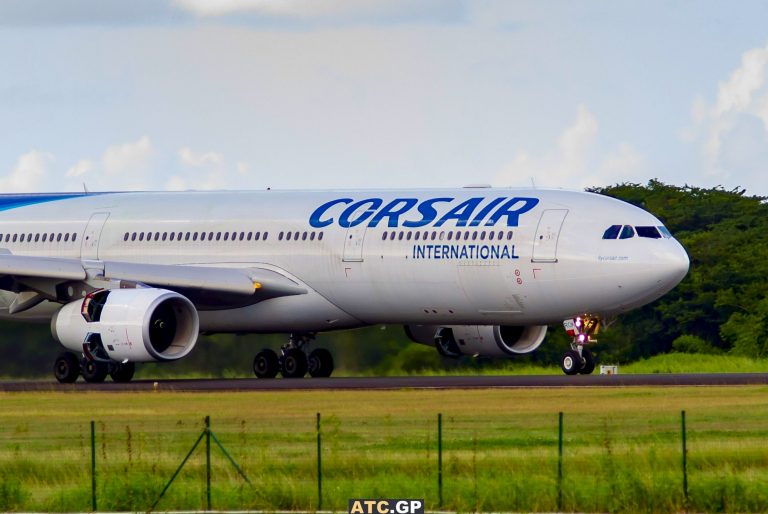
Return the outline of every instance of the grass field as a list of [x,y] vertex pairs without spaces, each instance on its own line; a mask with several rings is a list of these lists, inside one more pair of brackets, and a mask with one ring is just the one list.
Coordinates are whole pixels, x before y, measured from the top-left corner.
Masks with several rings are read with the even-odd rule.
[[[681,466],[680,410],[687,410],[689,461],[689,509],[695,511],[755,512],[768,511],[768,391],[766,387],[697,388],[528,389],[512,390],[277,392],[190,394],[175,393],[0,393],[0,511],[90,511],[90,420],[96,420],[99,510],[147,510],[201,432],[205,415],[211,415],[213,430],[255,485],[246,485],[216,449],[213,454],[213,509],[313,509],[317,508],[315,412],[322,413],[324,509],[345,510],[349,497],[425,497],[428,509],[437,509],[437,413],[443,413],[444,509],[463,511],[554,511],[557,507],[557,417],[564,411],[563,506],[564,511],[611,512],[668,512],[685,510]],[[205,457],[201,447],[158,506],[158,510],[200,509],[205,507]]]

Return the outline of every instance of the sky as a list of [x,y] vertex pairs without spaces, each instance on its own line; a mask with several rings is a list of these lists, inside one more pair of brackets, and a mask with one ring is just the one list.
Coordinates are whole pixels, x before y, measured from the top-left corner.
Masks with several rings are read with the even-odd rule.
[[768,2],[678,1],[346,0],[0,0],[0,192],[223,189],[318,189],[459,187],[471,184],[578,189],[626,182],[643,183],[655,178],[671,184],[747,189],[748,194],[768,194]]

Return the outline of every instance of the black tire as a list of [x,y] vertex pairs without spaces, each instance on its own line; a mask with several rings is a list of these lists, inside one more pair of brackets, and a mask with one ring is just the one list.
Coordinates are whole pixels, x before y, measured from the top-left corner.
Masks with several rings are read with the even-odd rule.
[[563,356],[561,360],[561,367],[563,371],[566,375],[577,375],[582,367],[582,361],[580,356],[578,352],[573,350],[568,350]]
[[135,373],[135,363],[131,362],[125,363],[118,363],[113,365],[111,370],[109,374],[113,382],[120,383],[126,383],[131,381]]
[[318,348],[311,352],[308,357],[308,369],[310,376],[323,378],[331,375],[334,369],[334,363],[332,355],[329,351],[323,348]]
[[59,383],[74,383],[80,374],[80,364],[76,355],[70,352],[62,352],[56,359],[54,363],[54,375]]
[[580,374],[588,375],[593,373],[596,365],[595,359],[591,351],[585,347],[586,348],[582,348],[582,356],[584,360],[584,365],[579,371]]
[[259,378],[274,378],[277,374],[280,368],[278,357],[274,351],[270,349],[264,349],[257,353],[254,359],[253,366],[254,374]]
[[303,351],[293,348],[286,351],[283,356],[281,364],[281,375],[285,378],[301,378],[306,374],[308,366],[307,358]]
[[91,383],[99,383],[104,382],[108,373],[108,365],[106,362],[84,359],[81,365],[81,373],[85,381]]

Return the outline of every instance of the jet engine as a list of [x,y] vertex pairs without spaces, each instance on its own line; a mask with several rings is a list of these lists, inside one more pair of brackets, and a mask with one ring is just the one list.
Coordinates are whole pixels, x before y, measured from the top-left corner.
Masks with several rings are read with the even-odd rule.
[[191,301],[176,292],[153,288],[98,290],[90,293],[83,299],[64,305],[51,320],[52,336],[66,348],[97,360],[127,361],[136,362],[170,361],[179,359],[189,354],[196,344],[199,333],[199,320],[197,311]]
[[545,337],[547,329],[547,325],[519,326],[487,326],[470,325],[445,326],[423,325],[409,325],[404,327],[409,338],[415,342],[435,347],[441,355],[452,357],[458,357],[462,355],[469,355],[487,357],[508,357],[532,352],[541,345]]

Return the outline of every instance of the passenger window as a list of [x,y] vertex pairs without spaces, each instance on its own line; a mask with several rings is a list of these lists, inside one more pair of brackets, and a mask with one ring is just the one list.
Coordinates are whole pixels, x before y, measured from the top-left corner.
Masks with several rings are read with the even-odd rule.
[[420,238],[420,232],[415,232],[414,236],[414,240],[418,241]]
[[190,232],[186,232],[185,235],[185,241],[189,241],[190,237],[191,237],[191,233]]
[[[42,235],[42,241],[45,242],[47,241],[47,233],[46,233]],[[0,237],[0,241],[2,239],[1,235]]]
[[167,240],[167,236],[168,236],[167,232],[164,232],[162,235],[162,241],[166,241]]
[[316,234],[314,231],[310,233],[310,241],[314,241]]
[[485,240],[486,232],[484,231],[483,230],[480,234],[480,240]]
[[473,232],[472,235],[472,240],[476,240],[478,236],[478,233],[477,232]]
[[450,230],[447,234],[447,240],[450,241],[451,241],[453,236],[453,232],[451,231]]
[[636,226],[635,229],[638,236],[639,237],[656,239],[660,239],[662,237],[656,227],[652,226]]
[[[268,238],[268,232],[265,232],[263,236],[263,240],[266,241]],[[320,239],[322,239],[322,233],[320,233],[319,238]]]
[[[5,237],[5,242],[8,243],[10,239],[10,234],[6,234]],[[51,240],[53,240],[53,235],[52,238]]]
[[170,241],[174,241],[175,237],[175,233],[171,232],[169,237]]
[[308,235],[308,233],[307,232],[303,232],[302,237],[302,241],[305,241],[307,239]]
[[439,240],[444,240],[445,236],[445,232],[443,231],[441,231],[439,235]]
[[75,233],[73,233],[72,236],[72,242],[75,242],[77,238],[77,234]]
[[601,239],[608,240],[612,240],[617,238],[621,229],[621,225],[613,225],[606,229]]
[[511,240],[513,237],[513,231],[508,231],[507,234],[507,240]]
[[13,241],[14,243],[17,242],[17,234],[14,234],[13,237]]
[[470,236],[470,232],[465,232],[464,235],[464,240],[468,240]]
[[398,236],[398,240],[402,240],[404,236],[404,232],[400,231],[402,232],[399,232]]
[[247,241],[251,241],[253,237],[253,233],[252,232],[248,232],[247,237]]
[[412,238],[412,232],[408,231],[406,236],[406,240],[410,241]]
[[[239,240],[242,241],[245,239],[245,234],[246,233],[242,232],[240,234]],[[250,236],[249,239],[250,241]]]
[[432,232],[431,240],[435,240],[437,236],[437,232],[435,231]]
[[491,240],[493,240],[496,232],[490,231],[488,235],[488,239]]
[[[144,234],[145,233],[141,232],[139,234],[139,241],[143,241],[144,239]],[[67,241],[67,235],[65,235],[65,241]]]
[[260,232],[256,232],[254,236],[254,240],[257,241],[260,239]]
[[390,234],[390,240],[394,240],[396,235],[396,232],[394,231],[393,230]]
[[290,241],[292,236],[292,233],[291,232],[287,232],[286,235],[286,240]]
[[620,238],[621,239],[625,239],[632,238],[635,234],[634,230],[631,226],[627,225],[625,225],[621,231]]
[[127,231],[124,235],[124,241],[128,241],[129,237],[129,233]]
[[386,240],[387,238],[387,232],[383,232],[382,235],[382,240]]
[[[320,232],[318,235],[318,240],[322,240],[323,238],[323,232]],[[266,238],[266,233],[265,235],[265,240]]]
[[155,233],[155,235],[154,240],[157,241],[160,239],[160,233],[159,232]]
[[[64,238],[64,242],[68,242],[69,238],[69,233],[65,233]],[[143,232],[142,235],[143,237]],[[22,241],[23,243],[23,240]]]
[[39,234],[35,234],[35,236],[34,240],[36,243],[39,242],[40,235]]

